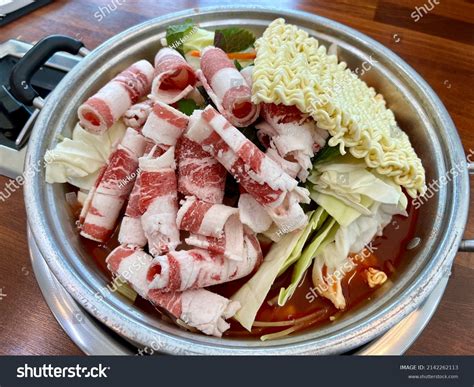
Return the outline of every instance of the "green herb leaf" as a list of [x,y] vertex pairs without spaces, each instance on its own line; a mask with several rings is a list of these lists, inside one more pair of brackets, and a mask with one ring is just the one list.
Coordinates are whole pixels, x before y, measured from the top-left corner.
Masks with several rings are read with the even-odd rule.
[[252,45],[255,41],[255,35],[250,31],[246,29],[242,28],[234,27],[228,28],[215,30],[214,42],[214,46],[220,48],[227,53],[243,51]]
[[242,66],[237,59],[235,59],[234,62],[234,64],[237,70],[240,71],[244,68]]
[[189,116],[195,111],[193,110],[199,109],[199,107],[194,100],[190,99],[182,99],[177,102],[177,106],[178,110],[185,114]]
[[320,163],[328,161],[335,157],[336,157],[340,155],[339,148],[338,146],[333,147],[329,146],[326,142],[326,144],[323,148],[315,157],[312,161],[312,164]]
[[183,54],[183,50],[182,49],[184,37],[188,34],[195,28],[195,24],[193,23],[192,19],[186,19],[182,24],[174,25],[169,26],[166,31],[166,39],[168,46],[177,50]]

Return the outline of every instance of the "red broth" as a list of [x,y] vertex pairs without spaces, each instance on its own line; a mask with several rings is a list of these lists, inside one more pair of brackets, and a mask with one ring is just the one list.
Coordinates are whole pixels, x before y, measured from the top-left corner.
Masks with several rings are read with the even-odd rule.
[[[390,279],[402,262],[407,244],[414,236],[415,226],[418,213],[409,203],[408,210],[408,217],[397,216],[393,217],[391,223],[385,228],[382,236],[376,238],[372,244],[372,253],[366,250],[363,255],[363,261],[351,272],[346,275],[342,283],[348,310],[363,302],[370,299],[372,294],[377,288],[370,288],[365,279],[364,271],[370,266],[384,271]],[[311,280],[311,267],[307,272],[303,280],[288,303],[281,307],[277,305],[275,300],[281,287],[285,287],[289,285],[291,279],[292,267],[273,284],[263,304],[257,314],[256,320],[263,322],[276,322],[297,319],[314,315],[301,325],[299,329],[305,329],[326,324],[343,313],[334,307],[330,301],[317,295]],[[111,274],[107,269],[105,262],[106,256],[118,245],[117,230],[107,243],[100,244],[81,237],[82,242],[86,250],[106,276],[111,278]],[[238,322],[231,320],[231,327],[224,335],[230,337],[242,337],[259,336],[280,331],[289,327],[254,327],[251,332],[246,331]],[[214,286],[208,289],[227,297],[231,297],[251,276],[228,283]],[[145,312],[150,314],[159,313],[151,304],[137,297],[136,306]]]

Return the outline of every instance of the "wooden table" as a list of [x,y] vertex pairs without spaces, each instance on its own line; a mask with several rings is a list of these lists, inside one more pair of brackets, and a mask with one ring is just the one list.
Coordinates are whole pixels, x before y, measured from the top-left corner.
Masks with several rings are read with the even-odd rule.
[[[397,0],[265,0],[257,3],[303,10],[342,22],[374,38],[400,55],[426,79],[444,102],[456,124],[466,151],[474,147],[474,112],[473,107],[474,95],[473,80],[474,6],[472,2],[458,0],[440,1],[426,16],[420,0]],[[0,288],[6,296],[0,303],[0,354],[77,354],[81,353],[58,325],[43,299],[33,274],[28,255],[25,212],[22,193],[19,189],[4,203],[0,203]],[[89,48],[93,48],[115,34],[133,25],[164,14],[199,6],[236,4],[235,1],[221,0],[216,2],[191,0],[155,1],[110,0],[106,1],[77,0],[73,1],[57,1],[0,29],[0,42],[13,37],[32,42],[46,35],[58,33],[78,37]],[[444,297],[434,317],[408,353],[413,355],[426,354],[472,354],[474,346],[473,332],[474,254],[459,253],[456,259],[451,278]],[[474,222],[471,214],[465,237],[474,238]],[[9,180],[0,177],[0,190]],[[432,8],[433,0],[427,0],[425,7]],[[98,22],[100,12],[107,17]],[[470,201],[472,208],[474,204],[474,195]],[[425,15],[415,22],[420,14]]]

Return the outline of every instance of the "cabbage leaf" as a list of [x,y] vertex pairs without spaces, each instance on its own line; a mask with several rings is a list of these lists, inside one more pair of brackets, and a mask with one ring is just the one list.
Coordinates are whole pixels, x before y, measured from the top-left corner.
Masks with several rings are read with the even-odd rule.
[[319,229],[310,243],[304,249],[294,266],[290,285],[286,288],[281,288],[278,299],[278,304],[283,307],[290,298],[303,278],[304,274],[311,264],[315,256],[320,248],[325,246],[324,242],[328,243],[333,240],[335,231],[339,227],[334,219],[330,218],[324,223],[323,227]]
[[210,31],[200,28],[196,27],[188,34],[183,37],[183,52],[187,53],[190,51],[195,50],[202,51],[205,47],[212,46],[214,42],[215,35],[214,31]]
[[94,184],[101,167],[107,163],[109,155],[121,140],[125,132],[126,127],[120,119],[106,133],[99,135],[92,134],[84,130],[78,123],[73,130],[72,138],[65,138],[52,149],[47,151],[45,155],[46,183],[69,183],[81,189],[89,190]]
[[308,178],[307,186],[310,191],[311,198],[322,207],[342,226],[347,226],[361,215],[368,216],[373,215],[371,208],[374,203],[392,204],[399,204],[406,209],[407,199],[400,187],[391,180],[369,169],[364,162],[349,155],[332,157],[330,162],[314,163],[312,172]]
[[166,42],[169,47],[178,51],[183,55],[190,51],[195,50],[201,51],[205,47],[210,46],[214,44],[215,34],[213,31],[209,31],[198,27],[191,19],[186,19],[183,23],[169,26],[166,31]]
[[[310,195],[311,199],[315,201],[318,205],[325,209],[331,217],[335,219],[341,226],[347,226],[363,214],[353,208],[348,206],[343,202],[335,197],[331,195],[325,194],[311,190]],[[374,202],[369,199],[363,199],[363,203],[368,207]]]
[[250,330],[258,310],[262,304],[276,278],[289,268],[293,264],[299,260],[305,245],[310,238],[316,238],[319,230],[325,222],[328,217],[327,212],[322,208],[318,208],[317,210],[308,212],[308,223],[303,230],[298,230],[286,235],[272,246],[263,263],[257,272],[237,293],[232,296],[232,300],[239,301],[242,307],[237,313],[235,317],[246,329]]
[[283,264],[295,248],[300,238],[304,231],[304,230],[296,230],[291,233],[286,234],[280,241],[273,244],[260,267],[250,280],[245,283],[230,299],[234,301],[238,301],[241,305],[241,309],[238,310],[234,317],[244,328],[250,331],[258,311],[265,299]]
[[308,219],[308,223],[304,229],[303,232],[291,254],[286,260],[280,270],[279,275],[283,274],[288,268],[298,260],[301,255],[303,248],[307,241],[311,236],[311,234],[321,226],[327,218],[328,214],[321,206],[316,211],[312,211],[307,213]]

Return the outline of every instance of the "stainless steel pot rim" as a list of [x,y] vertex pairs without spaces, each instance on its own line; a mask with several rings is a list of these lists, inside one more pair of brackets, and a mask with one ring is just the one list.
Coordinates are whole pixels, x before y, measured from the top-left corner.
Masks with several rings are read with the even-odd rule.
[[[398,304],[392,302],[388,307],[378,311],[361,324],[347,327],[344,331],[329,337],[318,338],[316,347],[311,332],[299,336],[297,342],[290,338],[262,344],[258,342],[246,342],[240,343],[184,333],[178,337],[169,331],[158,332],[156,328],[135,319],[133,313],[119,313],[106,297],[102,302],[95,297],[94,293],[63,261],[58,251],[58,243],[52,235],[42,200],[45,194],[43,173],[26,176],[25,199],[29,224],[33,231],[35,240],[53,273],[67,290],[93,315],[119,333],[137,342],[144,344],[157,343],[161,351],[179,354],[242,354],[246,355],[273,354],[287,355],[300,354],[330,354],[344,352],[373,339],[409,314],[433,289],[443,275],[449,270],[459,245],[467,218],[469,185],[467,170],[459,174],[450,186],[449,197],[458,199],[452,201],[448,218],[444,220],[443,227],[448,230],[436,249],[437,254],[421,273],[397,298],[404,301]],[[398,71],[409,77],[426,98],[427,102],[436,107],[437,117],[447,132],[451,155],[445,155],[444,166],[465,162],[465,157],[459,137],[446,109],[430,87],[411,67],[391,51],[372,39],[344,25],[318,16],[296,11],[267,9],[259,6],[240,7],[215,7],[191,10],[161,17],[141,24],[119,34],[104,43],[88,55],[83,62],[67,75],[62,82],[63,87],[104,51],[128,36],[137,34],[158,24],[186,17],[209,14],[225,16],[229,12],[240,13],[244,16],[255,15],[264,12],[275,17],[286,16],[302,19],[319,25],[335,28],[348,34],[362,43],[370,45],[371,49],[382,54],[396,64]],[[44,157],[40,152],[42,136],[41,128],[45,126],[61,97],[59,87],[48,98],[31,137],[26,162],[28,166]],[[441,199],[448,200],[448,193],[446,187],[439,191]]]

